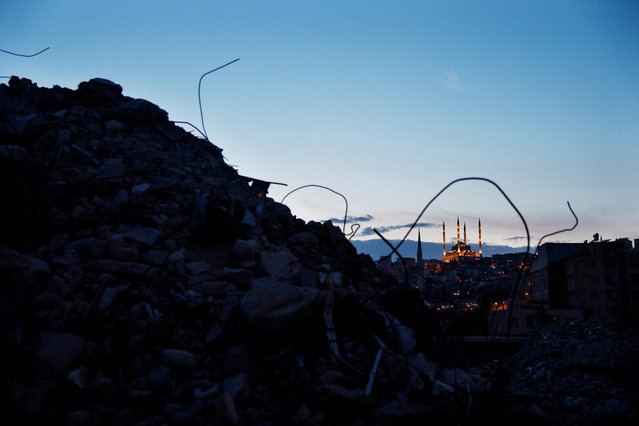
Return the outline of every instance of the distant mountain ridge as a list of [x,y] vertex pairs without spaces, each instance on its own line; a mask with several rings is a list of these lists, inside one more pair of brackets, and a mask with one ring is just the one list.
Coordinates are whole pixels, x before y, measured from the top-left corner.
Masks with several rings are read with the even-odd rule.
[[[373,239],[369,240],[350,240],[359,253],[370,255],[373,260],[379,260],[380,257],[390,254],[391,250],[387,244],[380,239]],[[527,247],[515,247],[503,245],[482,244],[483,254],[484,257],[489,257],[496,254],[501,254],[521,252],[525,252]],[[442,243],[422,242],[422,251],[424,259],[442,259]],[[417,251],[417,241],[413,240],[406,240],[398,250],[403,257],[415,258]],[[395,247],[400,240],[389,240]],[[473,251],[478,249],[477,244],[470,244]]]

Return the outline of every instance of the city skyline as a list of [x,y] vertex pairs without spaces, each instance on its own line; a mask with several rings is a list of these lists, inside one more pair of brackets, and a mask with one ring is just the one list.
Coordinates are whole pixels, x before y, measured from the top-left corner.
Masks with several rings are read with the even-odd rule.
[[[43,53],[29,58],[0,52],[0,76],[22,76],[45,88],[55,85],[72,88],[96,76],[121,84],[127,96],[147,99],[167,111],[172,121],[188,121],[205,131],[240,174],[287,185],[271,185],[268,195],[278,202],[284,198],[294,214],[308,221],[335,218],[340,228],[345,214],[361,225],[354,239],[375,239],[374,228],[390,239],[417,239],[418,228],[424,241],[438,241],[439,225],[459,217],[471,224],[481,217],[485,244],[525,245],[525,230],[521,218],[496,187],[484,181],[461,181],[448,188],[421,216],[422,208],[451,181],[472,175],[496,182],[525,218],[533,249],[541,236],[575,225],[568,201],[580,221],[575,230],[555,235],[549,241],[583,242],[596,233],[607,239],[639,237],[639,200],[634,196],[639,178],[636,160],[639,156],[639,5],[630,1],[506,2],[370,1],[303,3],[290,1],[254,2],[167,2],[118,1],[90,4],[77,0],[58,2],[40,0],[31,2],[4,2],[0,8],[0,49],[23,54]],[[234,63],[201,79],[207,72],[238,58]],[[415,221],[423,224],[405,235]],[[297,187],[316,185],[289,195]]]

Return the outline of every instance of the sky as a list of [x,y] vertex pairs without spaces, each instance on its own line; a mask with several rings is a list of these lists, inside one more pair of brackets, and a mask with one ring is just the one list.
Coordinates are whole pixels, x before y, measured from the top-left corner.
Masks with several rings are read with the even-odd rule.
[[[568,203],[579,220],[576,228],[543,241],[582,242],[597,233],[604,239],[639,238],[639,2],[626,0],[532,1],[330,1],[170,1],[0,0],[0,49],[29,55],[49,47],[45,52],[29,58],[0,53],[0,75],[27,77],[41,87],[63,86],[75,89],[79,83],[100,76],[122,85],[126,96],[150,100],[168,112],[170,120],[191,122],[206,133],[241,175],[287,185],[271,184],[268,195],[276,201],[284,201],[294,215],[310,222],[334,219],[341,228],[345,214],[359,226],[354,239],[378,238],[374,229],[389,239],[417,239],[418,228],[423,241],[441,242],[441,224],[445,221],[451,244],[457,218],[467,225],[470,244],[476,241],[477,223],[481,218],[484,243],[526,246],[524,222],[499,189],[509,197],[526,221],[533,247],[542,235],[575,225]],[[477,176],[491,181],[459,181],[448,188],[420,215],[428,202],[453,180]],[[206,72],[239,58],[232,64],[200,79]],[[198,105],[198,82],[201,96],[203,124]],[[407,225],[419,223],[409,235]]]

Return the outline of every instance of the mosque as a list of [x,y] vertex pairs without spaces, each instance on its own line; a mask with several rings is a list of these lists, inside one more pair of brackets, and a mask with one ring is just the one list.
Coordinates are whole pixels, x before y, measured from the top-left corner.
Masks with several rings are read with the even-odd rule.
[[446,243],[446,232],[445,223],[442,224],[443,244],[443,255],[442,259],[444,263],[449,263],[453,261],[468,260],[474,259],[478,260],[482,258],[482,245],[481,224],[481,220],[479,220],[478,232],[479,236],[479,251],[477,252],[473,251],[467,241],[466,224],[463,225],[463,243],[460,238],[460,225],[459,218],[457,218],[457,243],[452,248],[452,250],[447,250]]

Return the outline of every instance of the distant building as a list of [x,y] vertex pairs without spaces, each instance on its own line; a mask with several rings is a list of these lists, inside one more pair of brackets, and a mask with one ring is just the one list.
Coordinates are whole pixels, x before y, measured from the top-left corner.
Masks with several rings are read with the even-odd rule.
[[446,232],[445,223],[442,224],[443,246],[443,254],[442,258],[443,262],[448,263],[455,261],[457,262],[462,260],[471,259],[481,259],[482,257],[481,221],[479,219],[478,235],[479,233],[479,251],[477,252],[473,251],[467,243],[466,226],[464,222],[463,231],[464,236],[462,244],[460,237],[460,225],[459,218],[457,218],[457,243],[453,246],[451,250],[447,250],[446,241]]
[[568,307],[566,269],[564,260],[569,256],[584,250],[584,243],[547,243],[542,245],[539,249],[538,255],[531,267],[531,300],[535,302],[548,305],[549,308],[556,309],[563,309]]
[[639,323],[639,251],[635,242],[634,250],[630,240],[626,238],[613,241],[600,241],[596,239],[589,243],[547,243],[540,247],[539,254],[531,269],[531,295],[529,303],[537,306],[543,311],[576,310],[581,311],[585,319],[593,319],[608,325],[623,325],[631,323]]
[[632,242],[628,239],[619,239],[615,241],[594,242],[586,245],[584,250],[567,258],[565,262],[566,266],[567,302],[569,306],[583,309],[585,318],[590,318],[605,324],[620,324],[637,323],[639,319],[639,252],[636,247],[632,251]]

